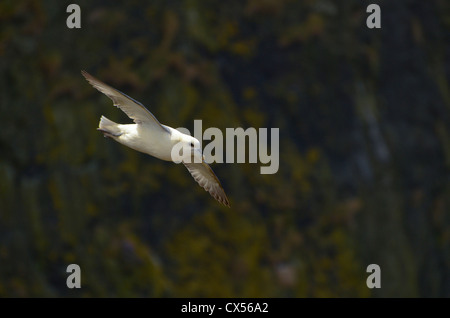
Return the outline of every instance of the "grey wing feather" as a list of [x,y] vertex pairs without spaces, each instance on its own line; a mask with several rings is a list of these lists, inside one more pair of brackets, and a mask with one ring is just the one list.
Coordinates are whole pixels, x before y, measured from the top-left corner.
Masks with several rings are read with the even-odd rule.
[[91,85],[98,90],[104,94],[112,100],[115,106],[119,108],[126,113],[129,118],[133,119],[134,122],[138,124],[144,123],[151,124],[155,125],[166,132],[168,132],[166,128],[164,128],[156,118],[144,105],[125,94],[116,89],[115,89],[99,80],[85,71],[81,71],[82,74]]
[[229,201],[221,184],[219,180],[213,171],[207,163],[203,162],[204,163],[184,163],[184,164],[193,177],[198,183],[202,187],[207,191],[218,201],[226,206],[230,207]]

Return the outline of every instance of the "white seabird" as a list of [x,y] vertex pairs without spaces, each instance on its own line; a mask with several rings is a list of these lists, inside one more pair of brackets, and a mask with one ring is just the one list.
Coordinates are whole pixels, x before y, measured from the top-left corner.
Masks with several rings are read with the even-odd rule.
[[[172,147],[180,142],[184,143],[185,149],[191,149],[191,163],[183,162],[186,167],[196,181],[218,201],[226,206],[230,207],[228,199],[219,180],[211,168],[204,160],[201,150],[199,141],[195,138],[168,126],[161,124],[156,118],[144,105],[121,92],[100,81],[85,71],[80,72],[92,86],[107,96],[113,101],[114,105],[124,111],[129,118],[133,120],[135,124],[118,124],[108,119],[104,116],[101,117],[98,130],[102,132],[105,137],[109,137],[124,145],[136,150],[166,161],[173,161],[171,155]],[[197,157],[201,163],[194,163],[193,157]]]

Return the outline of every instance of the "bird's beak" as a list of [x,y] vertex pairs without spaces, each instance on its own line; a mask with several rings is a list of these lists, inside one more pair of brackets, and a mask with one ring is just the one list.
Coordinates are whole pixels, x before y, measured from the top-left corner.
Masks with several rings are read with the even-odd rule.
[[194,149],[194,157],[201,158],[203,162],[205,159],[205,158],[200,149]]

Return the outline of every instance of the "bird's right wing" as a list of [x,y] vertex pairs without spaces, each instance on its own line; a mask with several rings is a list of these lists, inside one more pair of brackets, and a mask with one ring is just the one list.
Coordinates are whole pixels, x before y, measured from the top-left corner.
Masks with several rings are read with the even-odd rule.
[[207,163],[203,162],[204,163],[184,163],[184,164],[192,176],[198,183],[202,187],[207,191],[218,201],[226,206],[230,207],[229,201],[221,184],[219,180],[213,171]]
[[144,105],[123,93],[117,90],[97,79],[85,71],[81,71],[82,74],[91,85],[111,99],[116,107],[120,108],[130,118],[136,123],[139,124],[143,123],[153,125],[159,129],[163,130],[164,132],[168,132],[166,128],[164,128],[156,118]]

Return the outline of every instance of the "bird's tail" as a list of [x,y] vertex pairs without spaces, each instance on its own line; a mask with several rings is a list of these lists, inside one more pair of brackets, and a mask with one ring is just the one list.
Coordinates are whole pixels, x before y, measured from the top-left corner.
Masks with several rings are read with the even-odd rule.
[[119,124],[116,123],[103,116],[102,115],[99,124],[99,128],[96,129],[100,131],[104,134],[105,137],[119,137],[122,133],[120,127],[119,129]]

